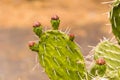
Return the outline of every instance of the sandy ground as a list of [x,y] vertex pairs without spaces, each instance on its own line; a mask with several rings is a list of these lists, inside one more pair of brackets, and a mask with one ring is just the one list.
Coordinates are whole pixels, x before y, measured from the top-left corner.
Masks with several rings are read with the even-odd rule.
[[[101,2],[106,0],[35,0],[31,1],[23,0],[1,0],[0,3],[0,80],[48,80],[48,78],[41,67],[37,65],[36,57],[36,53],[30,51],[27,45],[28,41],[31,40],[39,40],[37,39],[32,31],[32,25],[34,21],[39,21],[43,24],[44,28],[50,28],[50,24],[49,21],[51,16],[55,14],[59,15],[61,20],[61,23],[60,28],[64,32],[67,27],[71,28],[70,34],[71,33],[75,33],[76,37],[75,41],[79,44],[81,45],[81,49],[84,55],[87,55],[91,49],[92,48],[88,48],[88,45],[95,46],[99,41],[99,40],[103,38],[103,36],[111,38],[112,36],[110,32],[110,26],[106,26],[105,24],[109,24],[108,16],[103,13],[105,13],[109,11],[109,5],[105,5],[101,4]],[[36,64],[36,68],[34,67]]]

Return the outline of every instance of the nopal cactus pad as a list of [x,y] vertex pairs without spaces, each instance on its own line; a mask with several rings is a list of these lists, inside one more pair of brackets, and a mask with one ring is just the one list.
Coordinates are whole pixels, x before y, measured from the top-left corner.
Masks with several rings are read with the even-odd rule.
[[[109,78],[109,80],[119,80],[120,78],[120,47],[118,45],[111,42],[107,40],[104,41],[98,44],[96,48],[95,47],[94,59],[97,60],[100,58],[102,58],[106,61],[105,62],[106,70],[104,75],[102,76],[105,76]],[[98,63],[103,62],[104,62],[104,61],[101,61]]]
[[110,20],[112,27],[112,31],[116,38],[119,44],[120,44],[120,0],[115,0],[113,4],[112,3],[112,8],[110,12]]
[[51,80],[88,80],[87,73],[86,71],[84,59],[79,48],[76,43],[75,43],[73,39],[74,35],[72,35],[72,37],[66,34],[65,33],[58,30],[59,25],[60,21],[59,18],[54,17],[56,18],[51,18],[51,25],[52,23],[53,30],[49,30],[44,32],[40,29],[42,29],[41,27],[43,26],[38,26],[33,29],[35,33],[40,33],[39,35],[37,34],[38,35],[40,39],[38,43],[35,43],[35,45],[31,46],[30,47],[31,50],[38,52],[38,56],[39,56],[40,63],[45,69],[45,71],[48,75],[50,79]]

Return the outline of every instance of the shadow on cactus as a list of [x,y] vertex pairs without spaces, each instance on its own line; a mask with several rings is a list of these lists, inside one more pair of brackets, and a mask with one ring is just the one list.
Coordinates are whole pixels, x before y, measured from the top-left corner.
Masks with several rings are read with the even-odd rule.
[[[79,47],[74,41],[75,35],[73,34],[67,34],[58,30],[59,29],[60,21],[59,17],[57,16],[53,16],[51,19],[52,30],[44,31],[41,29],[43,28],[41,24],[38,22],[36,22],[33,26],[33,30],[35,33],[39,38],[39,42],[30,41],[29,43],[29,47],[32,51],[36,51],[38,54],[39,59],[40,63],[45,70],[45,71],[48,75],[50,79],[51,80],[120,80],[120,47],[119,45],[114,43],[109,40],[106,39],[99,43],[98,44],[95,48],[93,52],[94,60],[90,63],[92,64],[91,68],[87,70],[86,67],[84,58]],[[115,0],[113,4],[112,3],[112,8],[110,12],[110,20],[112,27],[112,31],[116,38],[119,44],[120,44],[120,0]],[[92,56],[91,54],[90,56]]]

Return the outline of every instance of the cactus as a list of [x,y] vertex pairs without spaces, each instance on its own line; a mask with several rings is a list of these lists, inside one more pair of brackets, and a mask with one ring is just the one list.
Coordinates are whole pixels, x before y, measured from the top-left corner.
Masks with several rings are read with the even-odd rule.
[[[105,40],[101,42],[95,47],[94,52],[94,59],[92,67],[90,70],[86,70],[84,58],[78,46],[74,41],[75,35],[73,34],[65,34],[65,33],[58,30],[60,24],[60,20],[58,16],[54,15],[51,19],[52,30],[45,31],[43,32],[42,28],[43,28],[41,24],[38,22],[36,22],[33,26],[33,30],[35,33],[39,38],[39,42],[30,41],[29,44],[29,48],[33,51],[37,52],[38,53],[39,61],[42,66],[45,70],[45,71],[48,75],[50,79],[51,80],[120,80],[120,46],[111,42],[112,41],[106,40]],[[112,3],[112,8],[110,12],[110,20],[112,27],[112,31],[116,38],[118,42],[119,45],[120,43],[120,0],[115,0],[113,4]]]
[[[91,69],[90,74],[91,74],[95,77],[96,76],[104,78],[107,78],[109,80],[119,80],[120,78],[120,49],[119,45],[115,44],[109,41],[110,40],[106,40],[100,43],[95,47],[94,54],[94,61],[95,59],[94,63],[93,61],[94,65]],[[118,44],[120,44],[120,0],[115,0],[113,4],[112,3],[112,8],[110,12],[110,20],[112,28],[112,31],[116,38],[118,42]],[[95,62],[96,60],[96,64]]]
[[29,42],[29,46],[32,51],[34,51],[38,52],[38,56],[39,56],[40,63],[45,69],[45,71],[48,75],[51,80],[89,80],[85,66],[85,62],[80,50],[76,43],[74,41],[74,37],[76,37],[72,34],[68,34],[70,35],[65,34],[65,33],[58,30],[60,21],[58,16],[55,16],[51,18],[51,22],[53,29],[54,30],[50,30],[43,32],[42,29],[42,25],[38,22],[34,24],[33,29],[33,30],[35,33],[40,39],[38,43],[33,42]]
[[113,70],[119,68],[120,68],[120,60],[119,62],[120,58],[120,47],[119,46],[112,43],[113,42],[106,41],[104,41],[100,43],[96,46],[94,56],[95,60],[99,59],[100,58],[104,58],[106,62],[106,66],[107,65],[109,70]]
[[97,45],[94,52],[94,57],[95,61],[97,61],[96,65],[97,65],[97,69],[96,67],[95,69],[96,66],[94,66],[91,71],[91,73],[95,75],[96,74],[98,74],[94,72],[98,72],[101,71],[100,74],[101,73],[103,74],[99,76],[103,77],[102,76],[109,78],[109,80],[116,80],[120,79],[119,71],[120,69],[120,47],[118,45],[111,42],[107,40],[106,40],[102,42]]
[[112,27],[112,31],[116,38],[119,44],[120,44],[120,0],[114,0],[116,1],[112,4],[112,8],[110,12],[110,20]]

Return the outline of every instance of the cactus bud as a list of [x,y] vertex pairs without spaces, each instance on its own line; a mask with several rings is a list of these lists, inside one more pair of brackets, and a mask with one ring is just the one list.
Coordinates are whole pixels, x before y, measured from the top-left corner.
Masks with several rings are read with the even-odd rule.
[[96,60],[96,63],[99,65],[104,65],[105,63],[105,62],[104,58],[100,58]]
[[34,23],[33,26],[33,27],[37,27],[41,26],[40,21],[39,23],[38,21]]
[[55,16],[51,17],[51,23],[54,30],[57,30],[59,26],[60,22],[59,18],[56,14]]
[[103,77],[105,73],[107,68],[105,64],[106,63],[104,59],[105,58],[99,58],[96,60],[96,64],[94,64],[94,65],[91,69],[90,73],[95,76],[98,76]]
[[72,42],[73,41],[75,37],[74,34],[69,34],[69,38]]
[[41,28],[42,24],[41,26],[40,22],[35,22],[33,25],[33,31],[34,31],[36,35],[40,37],[42,33],[42,26]]
[[29,41],[28,43],[29,47],[30,47],[34,46],[35,42],[33,41]]
[[38,52],[38,44],[37,44],[33,41],[29,41],[28,44],[29,48],[33,51],[34,51]]
[[55,15],[51,17],[51,20],[59,20],[59,17],[56,15]]

